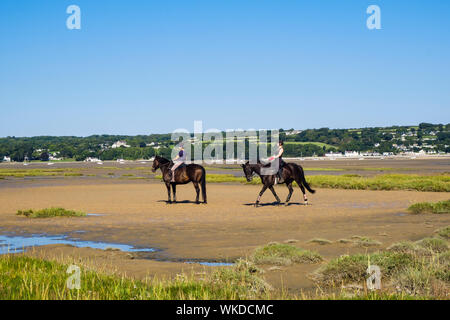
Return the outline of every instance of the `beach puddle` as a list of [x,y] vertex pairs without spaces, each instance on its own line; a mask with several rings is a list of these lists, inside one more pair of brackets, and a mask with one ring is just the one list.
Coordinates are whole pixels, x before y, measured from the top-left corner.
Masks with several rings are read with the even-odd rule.
[[76,239],[72,239],[64,235],[59,235],[55,236],[51,235],[46,235],[38,234],[40,235],[18,236],[10,236],[0,235],[0,254],[15,253],[23,252],[26,249],[31,247],[48,245],[53,244],[63,244],[70,245],[81,248],[87,247],[91,248],[104,250],[108,249],[119,250],[126,252],[153,252],[157,250],[153,248],[138,248],[129,245],[94,241],[87,241]]
[[184,263],[191,264],[198,264],[206,266],[215,267],[232,266],[234,265],[234,263],[216,262],[201,262],[189,261]]

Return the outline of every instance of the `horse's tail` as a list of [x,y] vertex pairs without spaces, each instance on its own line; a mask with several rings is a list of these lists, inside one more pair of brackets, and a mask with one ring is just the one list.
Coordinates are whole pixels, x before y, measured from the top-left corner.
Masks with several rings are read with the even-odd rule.
[[307,182],[305,178],[304,172],[301,166],[297,166],[298,171],[299,175],[300,181],[305,188],[311,193],[314,194],[316,191],[310,187],[310,186]]
[[206,172],[204,168],[202,168],[201,186],[202,194],[203,199],[204,203],[207,203],[206,185]]

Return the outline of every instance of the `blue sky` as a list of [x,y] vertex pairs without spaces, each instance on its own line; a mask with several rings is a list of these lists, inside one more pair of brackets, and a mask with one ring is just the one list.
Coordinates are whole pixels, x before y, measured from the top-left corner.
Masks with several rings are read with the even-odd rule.
[[[416,124],[420,122],[450,123],[450,1],[374,1],[202,0],[115,0],[103,1],[81,0],[1,0],[0,5],[0,136],[123,134],[142,134],[170,132],[177,128],[193,129],[193,120],[202,120],[204,129],[294,128],[299,129],[326,127],[339,128]],[[67,30],[66,25],[66,7],[76,3],[81,9],[81,30]],[[368,30],[366,26],[366,9],[371,3],[381,7],[381,30]]]

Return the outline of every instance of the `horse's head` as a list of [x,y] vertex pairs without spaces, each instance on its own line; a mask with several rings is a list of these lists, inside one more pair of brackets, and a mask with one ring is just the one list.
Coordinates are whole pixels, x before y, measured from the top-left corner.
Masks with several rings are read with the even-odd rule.
[[242,167],[246,178],[248,182],[252,181],[253,177],[253,170],[248,161],[244,164],[241,164],[241,168]]
[[160,168],[160,162],[161,158],[158,156],[156,156],[153,161],[152,170],[152,172],[156,172],[156,170]]

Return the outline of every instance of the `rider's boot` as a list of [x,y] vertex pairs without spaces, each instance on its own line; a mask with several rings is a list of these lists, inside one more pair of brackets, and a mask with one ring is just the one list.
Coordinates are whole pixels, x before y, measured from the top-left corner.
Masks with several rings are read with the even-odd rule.
[[280,173],[277,173],[275,180],[275,184],[279,184],[283,183],[283,180]]

